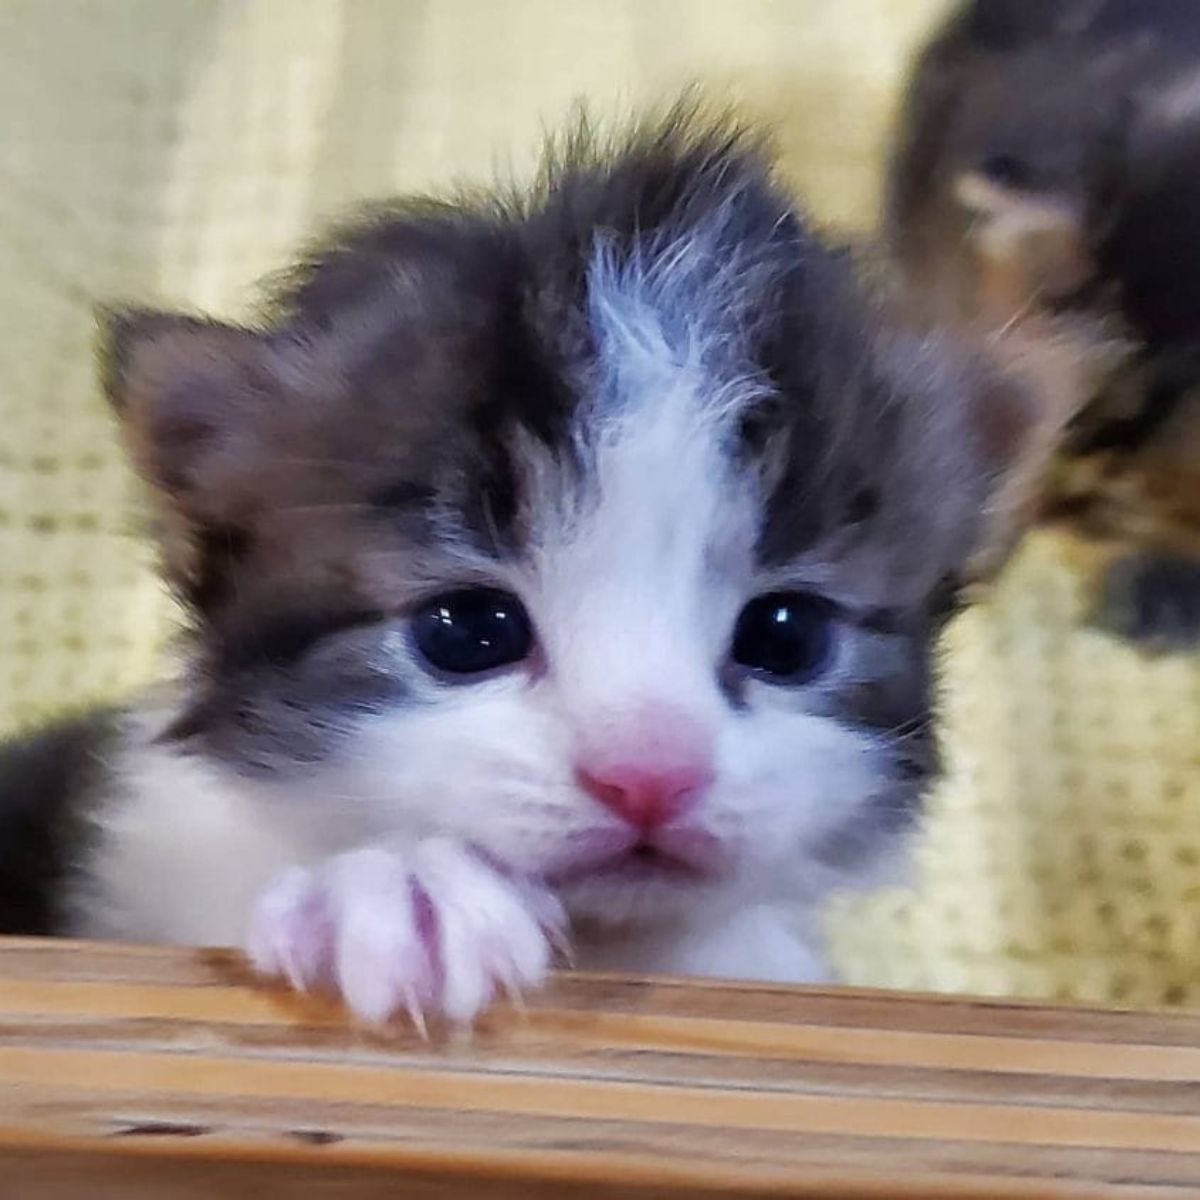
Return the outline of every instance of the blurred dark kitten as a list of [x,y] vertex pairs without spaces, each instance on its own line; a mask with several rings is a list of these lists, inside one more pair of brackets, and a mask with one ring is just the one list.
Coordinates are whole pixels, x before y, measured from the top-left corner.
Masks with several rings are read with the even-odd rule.
[[891,173],[887,217],[889,241],[902,270],[905,303],[924,318],[998,326],[1048,313],[1091,339],[1101,385],[1083,397],[1043,491],[1040,519],[1067,522],[1111,551],[1097,589],[1096,622],[1151,649],[1191,648],[1200,638],[1200,5],[1191,0],[973,0],[956,8],[917,59],[903,110]]

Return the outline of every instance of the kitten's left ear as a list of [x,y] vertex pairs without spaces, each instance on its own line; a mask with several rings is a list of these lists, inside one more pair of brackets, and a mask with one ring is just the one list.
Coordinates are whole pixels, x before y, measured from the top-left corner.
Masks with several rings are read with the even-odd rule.
[[254,331],[188,315],[129,309],[102,312],[101,383],[120,420],[137,469],[146,481],[195,518],[221,520],[242,493],[277,394],[266,337]]
[[136,470],[151,486],[158,500],[168,571],[186,579],[194,547],[208,531],[245,529],[263,495],[262,464],[279,406],[277,380],[266,335],[196,317],[134,309],[101,312],[101,382],[117,415]]

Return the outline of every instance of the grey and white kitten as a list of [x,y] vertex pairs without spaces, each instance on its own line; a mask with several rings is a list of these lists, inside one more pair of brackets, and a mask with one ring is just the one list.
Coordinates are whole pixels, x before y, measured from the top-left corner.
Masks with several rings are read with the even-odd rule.
[[365,1019],[407,1010],[469,1021],[499,988],[536,985],[565,941],[580,965],[804,982],[827,974],[810,917],[830,887],[860,881],[911,825],[934,762],[929,718],[931,648],[1035,407],[1015,385],[933,339],[892,331],[857,289],[846,257],[823,246],[779,186],[756,138],[676,112],[612,145],[580,131],[550,152],[540,182],[527,194],[396,202],[337,231],[286,278],[255,329],[145,310],[109,318],[104,384],[156,505],[165,571],[192,618],[186,669],[171,697],[60,726],[9,747],[0,767],[0,923],[6,931],[245,945],[260,971],[335,990]]

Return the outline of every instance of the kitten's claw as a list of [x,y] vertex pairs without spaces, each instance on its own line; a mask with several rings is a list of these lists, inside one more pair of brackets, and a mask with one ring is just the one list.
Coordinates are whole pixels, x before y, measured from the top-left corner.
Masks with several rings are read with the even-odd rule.
[[258,902],[249,948],[250,956],[256,966],[270,961],[272,973],[282,976],[298,991],[306,991],[328,974],[328,954],[330,947],[329,914],[320,890],[314,887],[312,873],[301,868],[293,868],[279,877]]
[[339,855],[314,868],[289,870],[261,895],[254,911],[247,946],[252,963],[262,974],[285,977],[298,990],[321,986],[334,988],[354,1013],[366,1022],[382,1023],[404,1010],[423,1035],[427,1014],[467,1025],[501,992],[519,992],[543,980],[555,948],[565,941],[565,916],[557,899],[534,882],[511,880],[456,842],[432,839],[409,848],[371,847]]

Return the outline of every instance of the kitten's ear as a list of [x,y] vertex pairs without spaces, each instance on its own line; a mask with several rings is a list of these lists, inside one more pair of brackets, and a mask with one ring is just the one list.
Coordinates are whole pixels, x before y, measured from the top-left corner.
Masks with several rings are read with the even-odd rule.
[[998,326],[1028,311],[1034,303],[1044,304],[1068,296],[1084,285],[1096,271],[1087,245],[1083,202],[1065,195],[1032,191],[991,178],[980,170],[961,174],[955,182],[955,197],[971,219],[967,245],[974,258],[977,284],[976,313],[981,320]]
[[168,571],[186,578],[195,544],[208,532],[245,530],[262,495],[261,478],[262,453],[270,443],[269,423],[276,397],[266,338],[259,333],[194,317],[136,309],[107,310],[99,314],[101,326],[101,384],[119,419],[134,467],[157,493]]
[[978,377],[971,399],[971,416],[986,481],[984,518],[963,578],[969,583],[983,583],[994,577],[1021,537],[1040,517],[1053,469],[1071,423],[1096,394],[1102,382],[1129,350],[1101,323],[1087,319],[1034,315],[1002,331],[982,334],[977,346]]
[[138,473],[176,505],[201,521],[225,521],[244,496],[246,477],[263,442],[264,427],[275,395],[264,336],[252,331],[186,315],[127,309],[101,313],[101,382],[108,399],[119,418]]

